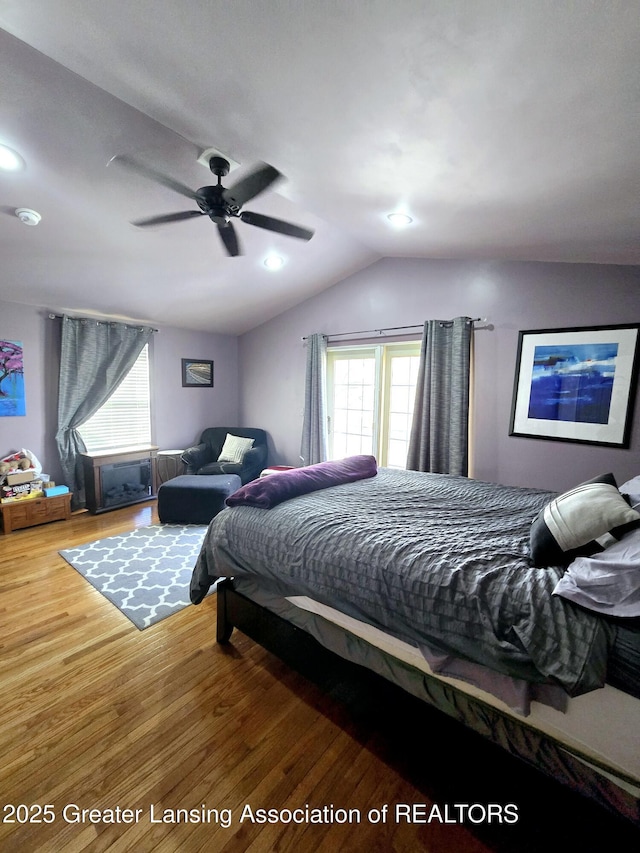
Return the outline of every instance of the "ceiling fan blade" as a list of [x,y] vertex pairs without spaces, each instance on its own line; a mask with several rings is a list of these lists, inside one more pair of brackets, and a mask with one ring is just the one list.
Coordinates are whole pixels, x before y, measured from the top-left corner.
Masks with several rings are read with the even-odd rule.
[[234,227],[232,223],[228,223],[225,225],[218,224],[218,231],[229,256],[239,256],[241,253],[238,238]]
[[285,221],[253,212],[245,211],[240,214],[240,219],[248,224],[287,235],[293,237],[305,240],[310,240],[315,233],[312,229],[307,229]]
[[180,194],[192,200],[197,200],[197,194],[187,186],[126,155],[115,155],[107,165],[115,164],[135,172]]
[[180,221],[204,215],[202,211],[198,210],[191,210],[156,216],[133,221],[132,224],[138,227],[144,227]]
[[240,179],[233,185],[224,191],[223,196],[226,202],[239,207],[265,190],[277,180],[282,177],[281,173],[272,166],[262,163],[257,166],[246,176]]

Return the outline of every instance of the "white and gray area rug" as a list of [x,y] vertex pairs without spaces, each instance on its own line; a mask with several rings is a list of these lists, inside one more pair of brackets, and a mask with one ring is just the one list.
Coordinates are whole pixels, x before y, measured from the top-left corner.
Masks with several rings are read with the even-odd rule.
[[141,630],[146,628],[189,605],[189,587],[191,576],[207,527],[202,525],[153,524],[124,534],[103,539],[59,552],[61,556]]

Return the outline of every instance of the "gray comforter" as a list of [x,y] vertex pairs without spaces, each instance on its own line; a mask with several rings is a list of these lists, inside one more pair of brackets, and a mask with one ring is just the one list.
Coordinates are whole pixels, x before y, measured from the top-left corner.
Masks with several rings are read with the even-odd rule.
[[212,521],[193,573],[190,599],[198,604],[217,577],[252,576],[284,594],[305,594],[410,642],[480,663],[504,674],[530,681],[559,684],[572,696],[603,686],[612,633],[606,622],[552,594],[563,570],[531,567],[529,556],[529,527],[538,510],[552,497],[551,493],[496,485],[452,476],[381,469],[375,477],[297,497],[268,510],[245,506],[226,509]]

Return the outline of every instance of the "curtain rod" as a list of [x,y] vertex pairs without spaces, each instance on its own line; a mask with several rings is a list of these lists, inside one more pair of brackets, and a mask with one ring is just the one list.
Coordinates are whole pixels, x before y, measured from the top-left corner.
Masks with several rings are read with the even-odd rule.
[[[369,334],[376,333],[381,334],[388,332],[411,329],[421,329],[424,327],[424,323],[416,324],[403,326],[382,328],[378,329],[362,330],[340,333],[327,334],[323,336],[327,338],[342,336],[347,336]],[[479,321],[486,322],[486,318],[479,317],[471,319],[472,323],[481,322]],[[306,341],[309,336],[302,337],[302,341]]]
[[[94,318],[83,317],[79,318],[76,317],[71,319],[79,319],[84,321],[93,322],[97,324],[110,325],[108,324],[119,322],[114,320],[98,320]],[[51,319],[64,319],[64,315],[49,313],[48,318]],[[145,324],[139,324],[123,323],[123,325],[133,328],[140,328]],[[155,333],[159,333],[159,329],[153,328],[150,330]]]

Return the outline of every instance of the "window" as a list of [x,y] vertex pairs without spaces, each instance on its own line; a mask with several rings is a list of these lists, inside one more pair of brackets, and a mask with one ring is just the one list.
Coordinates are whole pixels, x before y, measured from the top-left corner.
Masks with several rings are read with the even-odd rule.
[[90,452],[151,444],[150,392],[148,343],[144,347],[130,371],[117,389],[107,401],[78,431]]
[[405,469],[419,364],[420,342],[368,346],[331,347],[327,354],[327,377],[329,432],[329,459],[336,459],[359,454],[371,454],[377,457],[379,465]]

